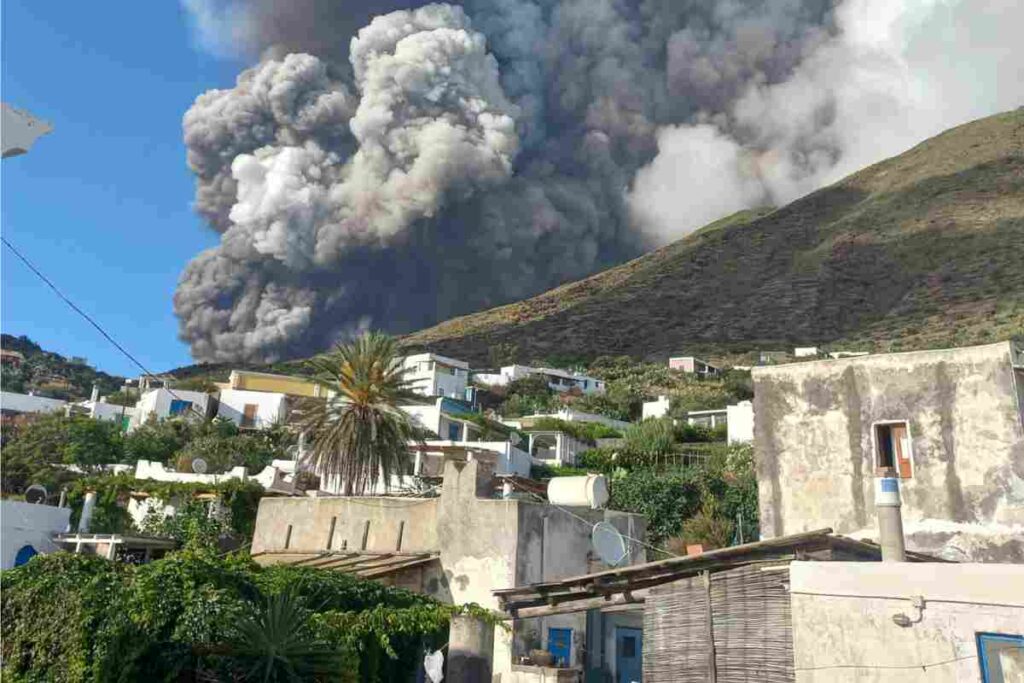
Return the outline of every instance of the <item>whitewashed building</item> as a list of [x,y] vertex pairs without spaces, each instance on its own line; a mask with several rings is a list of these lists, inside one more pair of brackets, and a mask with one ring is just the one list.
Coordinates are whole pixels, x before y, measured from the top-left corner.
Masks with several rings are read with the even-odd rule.
[[433,397],[437,396],[462,399],[465,395],[470,369],[466,362],[432,353],[424,353],[404,357],[405,378],[410,384],[413,391],[424,396]]
[[546,378],[551,389],[559,392],[577,389],[585,394],[605,392],[605,381],[586,375],[555,368],[534,367],[519,365],[503,366],[498,372],[476,372],[473,376],[476,381],[489,386],[505,386],[513,381],[531,376],[540,376]]
[[284,422],[288,416],[289,402],[288,396],[284,393],[229,389],[222,389],[219,394],[217,417],[230,420],[243,429],[265,429]]
[[5,415],[14,415],[26,413],[50,413],[62,410],[68,405],[67,401],[28,394],[24,394],[4,391],[0,393],[0,410]]
[[669,358],[669,368],[704,377],[711,377],[721,375],[721,369],[703,360],[690,356],[683,356]]
[[0,504],[0,565],[0,569],[8,569],[23,564],[37,554],[44,554],[56,551],[58,547],[53,541],[53,536],[69,529],[71,508],[62,508],[50,505],[30,503],[4,499]]
[[157,388],[144,393],[136,406],[135,413],[131,421],[132,429],[146,422],[151,418],[159,420],[171,417],[183,417],[206,418],[210,413],[212,397],[204,392],[162,388]]

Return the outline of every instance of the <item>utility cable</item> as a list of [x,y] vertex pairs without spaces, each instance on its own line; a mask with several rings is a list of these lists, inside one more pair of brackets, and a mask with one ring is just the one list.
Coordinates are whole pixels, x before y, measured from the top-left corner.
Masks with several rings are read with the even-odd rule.
[[[0,236],[0,240],[41,280],[62,300],[73,310],[81,316],[95,328],[107,340],[142,371],[145,376],[156,379],[156,375],[150,371],[134,356],[119,343],[95,320],[78,306],[67,296],[42,272],[5,237]],[[204,419],[206,418],[192,403],[188,402],[191,410]],[[168,387],[164,387],[176,400],[184,400]]]

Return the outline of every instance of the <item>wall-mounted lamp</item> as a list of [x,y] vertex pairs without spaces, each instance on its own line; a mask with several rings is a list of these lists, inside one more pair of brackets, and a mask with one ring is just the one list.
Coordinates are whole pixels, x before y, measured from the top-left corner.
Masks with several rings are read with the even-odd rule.
[[893,615],[892,619],[895,624],[901,627],[906,628],[912,625],[920,622],[923,618],[923,611],[925,604],[924,596],[913,596],[911,599],[911,606],[918,611],[914,620],[903,612]]

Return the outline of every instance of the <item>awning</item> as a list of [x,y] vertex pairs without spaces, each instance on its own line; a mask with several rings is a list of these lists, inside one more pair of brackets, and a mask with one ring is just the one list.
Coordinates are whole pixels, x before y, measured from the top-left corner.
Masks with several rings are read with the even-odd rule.
[[316,553],[283,551],[257,553],[252,556],[253,561],[265,566],[283,564],[294,566],[302,566],[350,573],[365,578],[379,578],[438,560],[438,553],[377,553],[344,551]]

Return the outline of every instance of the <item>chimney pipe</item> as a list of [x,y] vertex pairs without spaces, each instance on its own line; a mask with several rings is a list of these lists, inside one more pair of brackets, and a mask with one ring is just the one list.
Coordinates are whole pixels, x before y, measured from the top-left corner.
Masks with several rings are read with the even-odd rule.
[[876,479],[875,499],[879,528],[879,540],[883,562],[906,562],[905,545],[901,512],[901,502],[899,486],[899,481],[894,472],[890,470]]
[[78,533],[88,533],[97,497],[96,491],[90,491],[86,493],[79,522],[78,529]]

